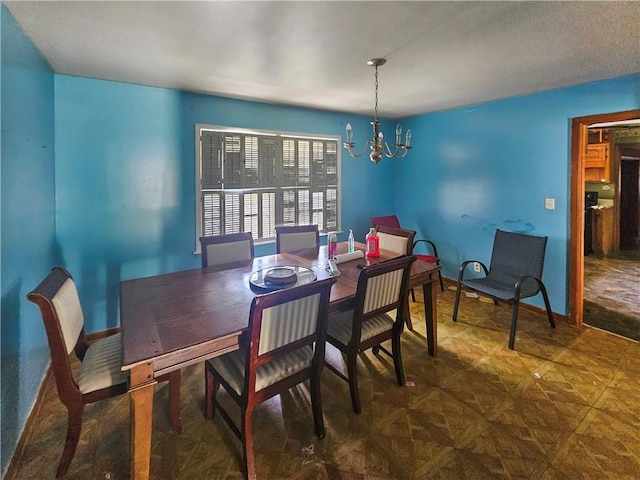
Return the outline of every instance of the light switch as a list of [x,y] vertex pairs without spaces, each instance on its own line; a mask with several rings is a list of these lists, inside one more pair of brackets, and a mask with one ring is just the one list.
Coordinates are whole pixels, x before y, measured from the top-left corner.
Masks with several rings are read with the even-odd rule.
[[555,199],[553,198],[545,198],[545,209],[552,210],[556,209],[555,208]]

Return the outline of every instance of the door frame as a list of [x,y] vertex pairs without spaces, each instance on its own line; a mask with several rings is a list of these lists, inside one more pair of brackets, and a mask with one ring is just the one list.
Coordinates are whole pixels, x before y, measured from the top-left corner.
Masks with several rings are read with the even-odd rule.
[[596,123],[622,121],[640,118],[640,109],[593,115],[573,118],[571,126],[571,157],[570,180],[570,226],[569,249],[569,277],[568,281],[569,323],[575,326],[583,326],[584,275],[584,194],[585,190],[583,157],[586,151],[587,139],[587,126]]

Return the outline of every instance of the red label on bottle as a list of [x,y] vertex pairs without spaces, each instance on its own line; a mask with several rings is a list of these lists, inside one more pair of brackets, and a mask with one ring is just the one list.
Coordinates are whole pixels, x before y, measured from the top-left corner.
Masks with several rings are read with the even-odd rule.
[[366,251],[366,257],[379,257],[379,238],[375,235],[373,236],[367,236],[366,243],[367,246]]

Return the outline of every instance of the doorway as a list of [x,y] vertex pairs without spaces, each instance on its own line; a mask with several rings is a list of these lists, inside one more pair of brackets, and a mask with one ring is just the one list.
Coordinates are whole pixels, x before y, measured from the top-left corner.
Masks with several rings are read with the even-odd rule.
[[638,187],[640,184],[640,144],[632,144],[620,147],[620,221],[619,230],[620,250],[627,251],[640,249],[640,193]]
[[624,121],[640,118],[640,109],[621,112],[601,114],[575,118],[572,120],[571,141],[571,160],[570,223],[569,280],[568,284],[569,308],[569,322],[576,326],[583,326],[584,279],[584,230],[585,226],[584,209],[585,182],[584,169],[584,159],[588,137],[587,126],[599,123]]

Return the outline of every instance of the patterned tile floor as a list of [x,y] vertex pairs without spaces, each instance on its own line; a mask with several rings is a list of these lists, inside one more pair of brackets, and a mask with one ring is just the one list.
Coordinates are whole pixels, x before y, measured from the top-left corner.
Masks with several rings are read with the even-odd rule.
[[[261,405],[253,414],[258,475],[260,479],[402,480],[411,479],[638,479],[640,475],[640,344],[593,329],[571,327],[564,323],[551,330],[544,316],[521,310],[516,351],[507,348],[510,307],[463,297],[457,324],[451,321],[453,291],[439,293],[439,352],[437,358],[427,356],[421,303],[411,304],[415,331],[403,333],[404,368],[411,386],[400,387],[396,384],[391,360],[368,352],[359,359],[360,390],[363,404],[362,415],[352,413],[347,385],[325,369],[323,376],[323,405],[327,434],[323,441],[315,438],[307,386],[300,386]],[[153,479],[241,479],[239,443],[219,417],[208,423],[203,417],[203,378],[202,365],[185,368],[181,393],[184,431],[180,436],[171,431],[167,411],[167,386],[158,387],[155,400],[151,471]],[[86,407],[80,443],[67,479],[129,479],[128,400],[125,396]],[[45,384],[44,400],[36,406],[34,426],[5,479],[53,479],[65,436],[66,414],[58,400],[51,377]],[[335,351],[328,352],[334,361],[341,361]]]

